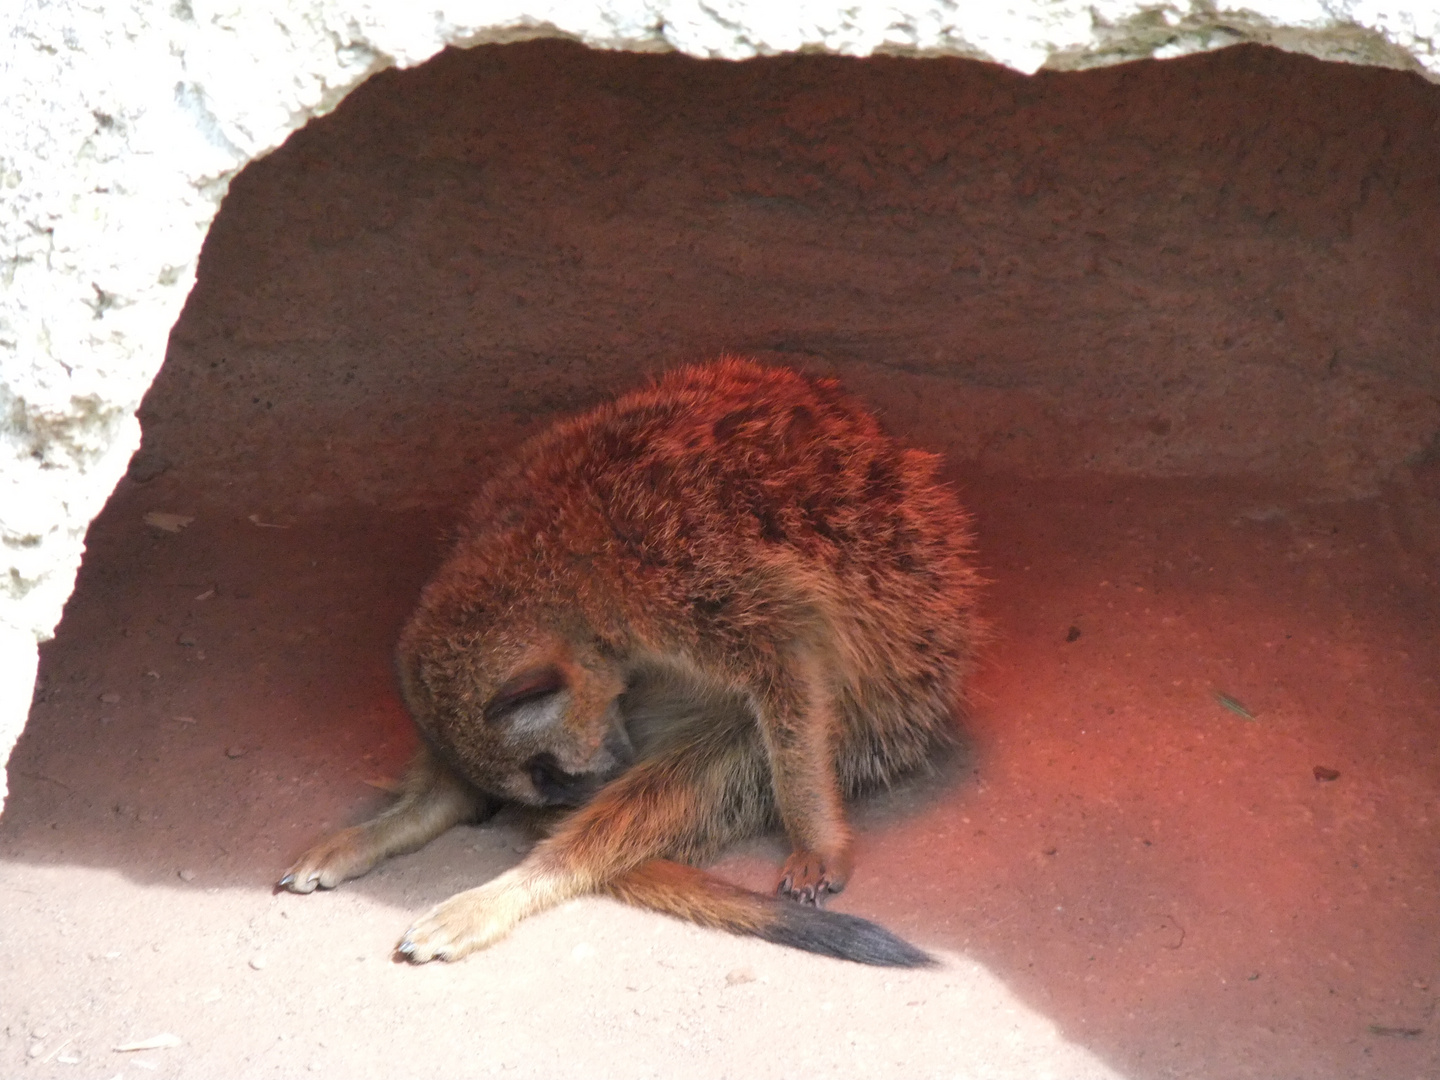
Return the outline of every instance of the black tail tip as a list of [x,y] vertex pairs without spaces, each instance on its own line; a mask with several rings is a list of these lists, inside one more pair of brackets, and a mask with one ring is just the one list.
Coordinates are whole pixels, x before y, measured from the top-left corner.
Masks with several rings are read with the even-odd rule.
[[775,920],[758,935],[768,941],[814,953],[874,966],[916,968],[937,966],[938,960],[878,925],[858,917],[778,900]]

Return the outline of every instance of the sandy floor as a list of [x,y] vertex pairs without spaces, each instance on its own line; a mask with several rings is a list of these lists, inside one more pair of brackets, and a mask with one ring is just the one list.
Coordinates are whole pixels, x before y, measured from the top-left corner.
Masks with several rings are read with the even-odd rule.
[[[451,967],[393,964],[389,952],[410,914],[515,862],[532,838],[518,819],[461,831],[330,895],[273,895],[269,884],[312,838],[383,803],[369,782],[396,775],[412,741],[389,684],[388,653],[397,625],[438,552],[435,515],[352,512],[258,524],[178,497],[164,503],[197,519],[174,536],[144,525],[151,493],[127,485],[102,517],[62,634],[45,652],[43,689],[10,770],[14,794],[0,830],[4,1025],[0,1072],[41,1076],[286,1075],[313,1068],[340,1075],[671,1075],[683,1059],[698,1076],[817,1075],[1423,1078],[1440,1070],[1440,919],[1435,852],[1440,844],[1438,585],[1403,504],[1383,501],[1298,505],[1237,485],[1139,482],[1054,485],[963,481],[979,519],[997,629],[963,761],[861,812],[860,872],[838,906],[875,917],[946,958],[938,972],[874,972],[717,935],[594,899],[538,917],[490,952]],[[764,841],[726,863],[726,872],[761,886],[781,852]],[[113,1047],[167,1032],[183,1040],[177,1048],[122,1056]],[[1251,720],[1217,703],[1217,691],[1245,705]]]
[[[1419,1080],[1440,1075],[1440,479],[1419,448],[1434,428],[1435,251],[1436,89],[1395,73],[1347,73],[1332,86],[1318,65],[1250,50],[1180,64],[1031,82],[974,65],[849,67],[823,59],[695,70],[679,58],[597,58],[560,46],[526,46],[386,79],[236,181],[144,417],[147,446],[99,521],[9,773],[12,794],[0,826],[0,1076],[69,1077],[348,1076],[1057,1077]],[[274,894],[271,884],[305,845],[381,806],[413,743],[388,668],[395,634],[491,454],[550,416],[634,382],[643,369],[728,347],[840,372],[910,439],[947,452],[956,486],[976,514],[995,636],[979,679],[964,752],[937,772],[859,809],[859,870],[837,908],[875,918],[945,959],[934,972],[871,971],[704,931],[592,899],[532,919],[490,951],[453,966],[395,964],[390,951],[413,913],[518,861],[535,837],[518,816],[459,831],[328,895]],[[765,888],[783,852],[765,838],[726,859],[724,874]],[[1154,479],[1155,473],[1243,470],[1271,479]],[[175,533],[145,522],[154,511],[194,518]]]

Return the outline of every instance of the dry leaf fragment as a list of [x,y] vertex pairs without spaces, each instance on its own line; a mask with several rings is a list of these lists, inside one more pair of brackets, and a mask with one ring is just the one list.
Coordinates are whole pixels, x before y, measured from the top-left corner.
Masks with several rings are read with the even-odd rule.
[[152,511],[144,515],[143,519],[144,523],[160,530],[173,533],[177,533],[194,521],[194,517],[181,514],[168,512]]
[[1244,705],[1234,698],[1226,694],[1217,691],[1214,695],[1216,702],[1224,708],[1235,713],[1245,719],[1255,721],[1255,716]]
[[174,1048],[183,1045],[183,1041],[176,1035],[168,1033],[162,1033],[147,1039],[123,1044],[114,1047],[114,1052],[132,1052]]

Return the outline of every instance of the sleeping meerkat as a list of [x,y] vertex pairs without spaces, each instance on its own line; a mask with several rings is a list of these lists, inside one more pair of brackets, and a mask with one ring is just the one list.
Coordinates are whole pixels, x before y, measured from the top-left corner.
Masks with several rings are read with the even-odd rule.
[[[888,438],[870,413],[830,381],[728,358],[682,370],[529,439],[482,489],[449,559],[426,587],[398,645],[399,687],[423,741],[396,802],[372,821],[337,833],[300,857],[279,884],[297,893],[332,887],[394,854],[414,850],[457,823],[483,820],[504,802],[577,808],[514,869],[436,906],[408,930],[398,950],[412,961],[453,960],[503,937],[522,917],[580,894],[597,892],[706,925],[865,963],[913,967],[930,958],[872,922],[820,909],[824,898],[843,889],[853,865],[844,799],[915,768],[951,736],[978,631],[969,519],[936,476],[937,458]],[[696,868],[728,843],[779,823],[793,845],[773,897],[742,890]]]

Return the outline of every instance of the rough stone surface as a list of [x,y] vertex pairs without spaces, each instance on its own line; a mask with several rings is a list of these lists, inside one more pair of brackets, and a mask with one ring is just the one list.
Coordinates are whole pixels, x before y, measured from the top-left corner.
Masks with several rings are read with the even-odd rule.
[[413,72],[386,71],[238,180],[206,243],[201,275],[141,414],[146,434],[135,480],[171,466],[147,486],[154,509],[194,512],[193,495],[271,515],[320,505],[450,503],[473,488],[486,460],[558,411],[574,410],[671,363],[732,350],[840,374],[899,430],[923,438],[965,470],[1052,477],[1081,471],[1176,476],[1255,474],[1337,495],[1374,491],[1440,430],[1439,232],[1440,90],[1408,73],[1322,63],[1250,45],[1162,63],[1026,76],[975,61],[781,56],[741,64],[599,51],[554,41],[451,51]]
[[6,102],[0,122],[1,180],[0,257],[5,286],[0,328],[4,375],[0,387],[0,534],[7,571],[0,611],[0,748],[12,745],[25,716],[25,687],[34,675],[34,642],[50,634],[73,584],[86,528],[118,480],[140,437],[134,411],[163,358],[163,343],[192,283],[200,242],[231,177],[378,69],[417,64],[443,47],[558,33],[607,48],[676,49],[699,56],[734,58],[803,49],[861,54],[879,51],[943,53],[989,59],[1026,71],[1190,52],[1249,38],[1345,59],[1439,72],[1440,11],[1433,3],[1398,11],[1376,3],[1258,2],[1241,11],[1178,5],[1039,3],[963,13],[944,4],[901,11],[889,4],[650,3],[458,4],[439,10],[406,3],[204,3],[112,5],[22,0],[2,49]]

